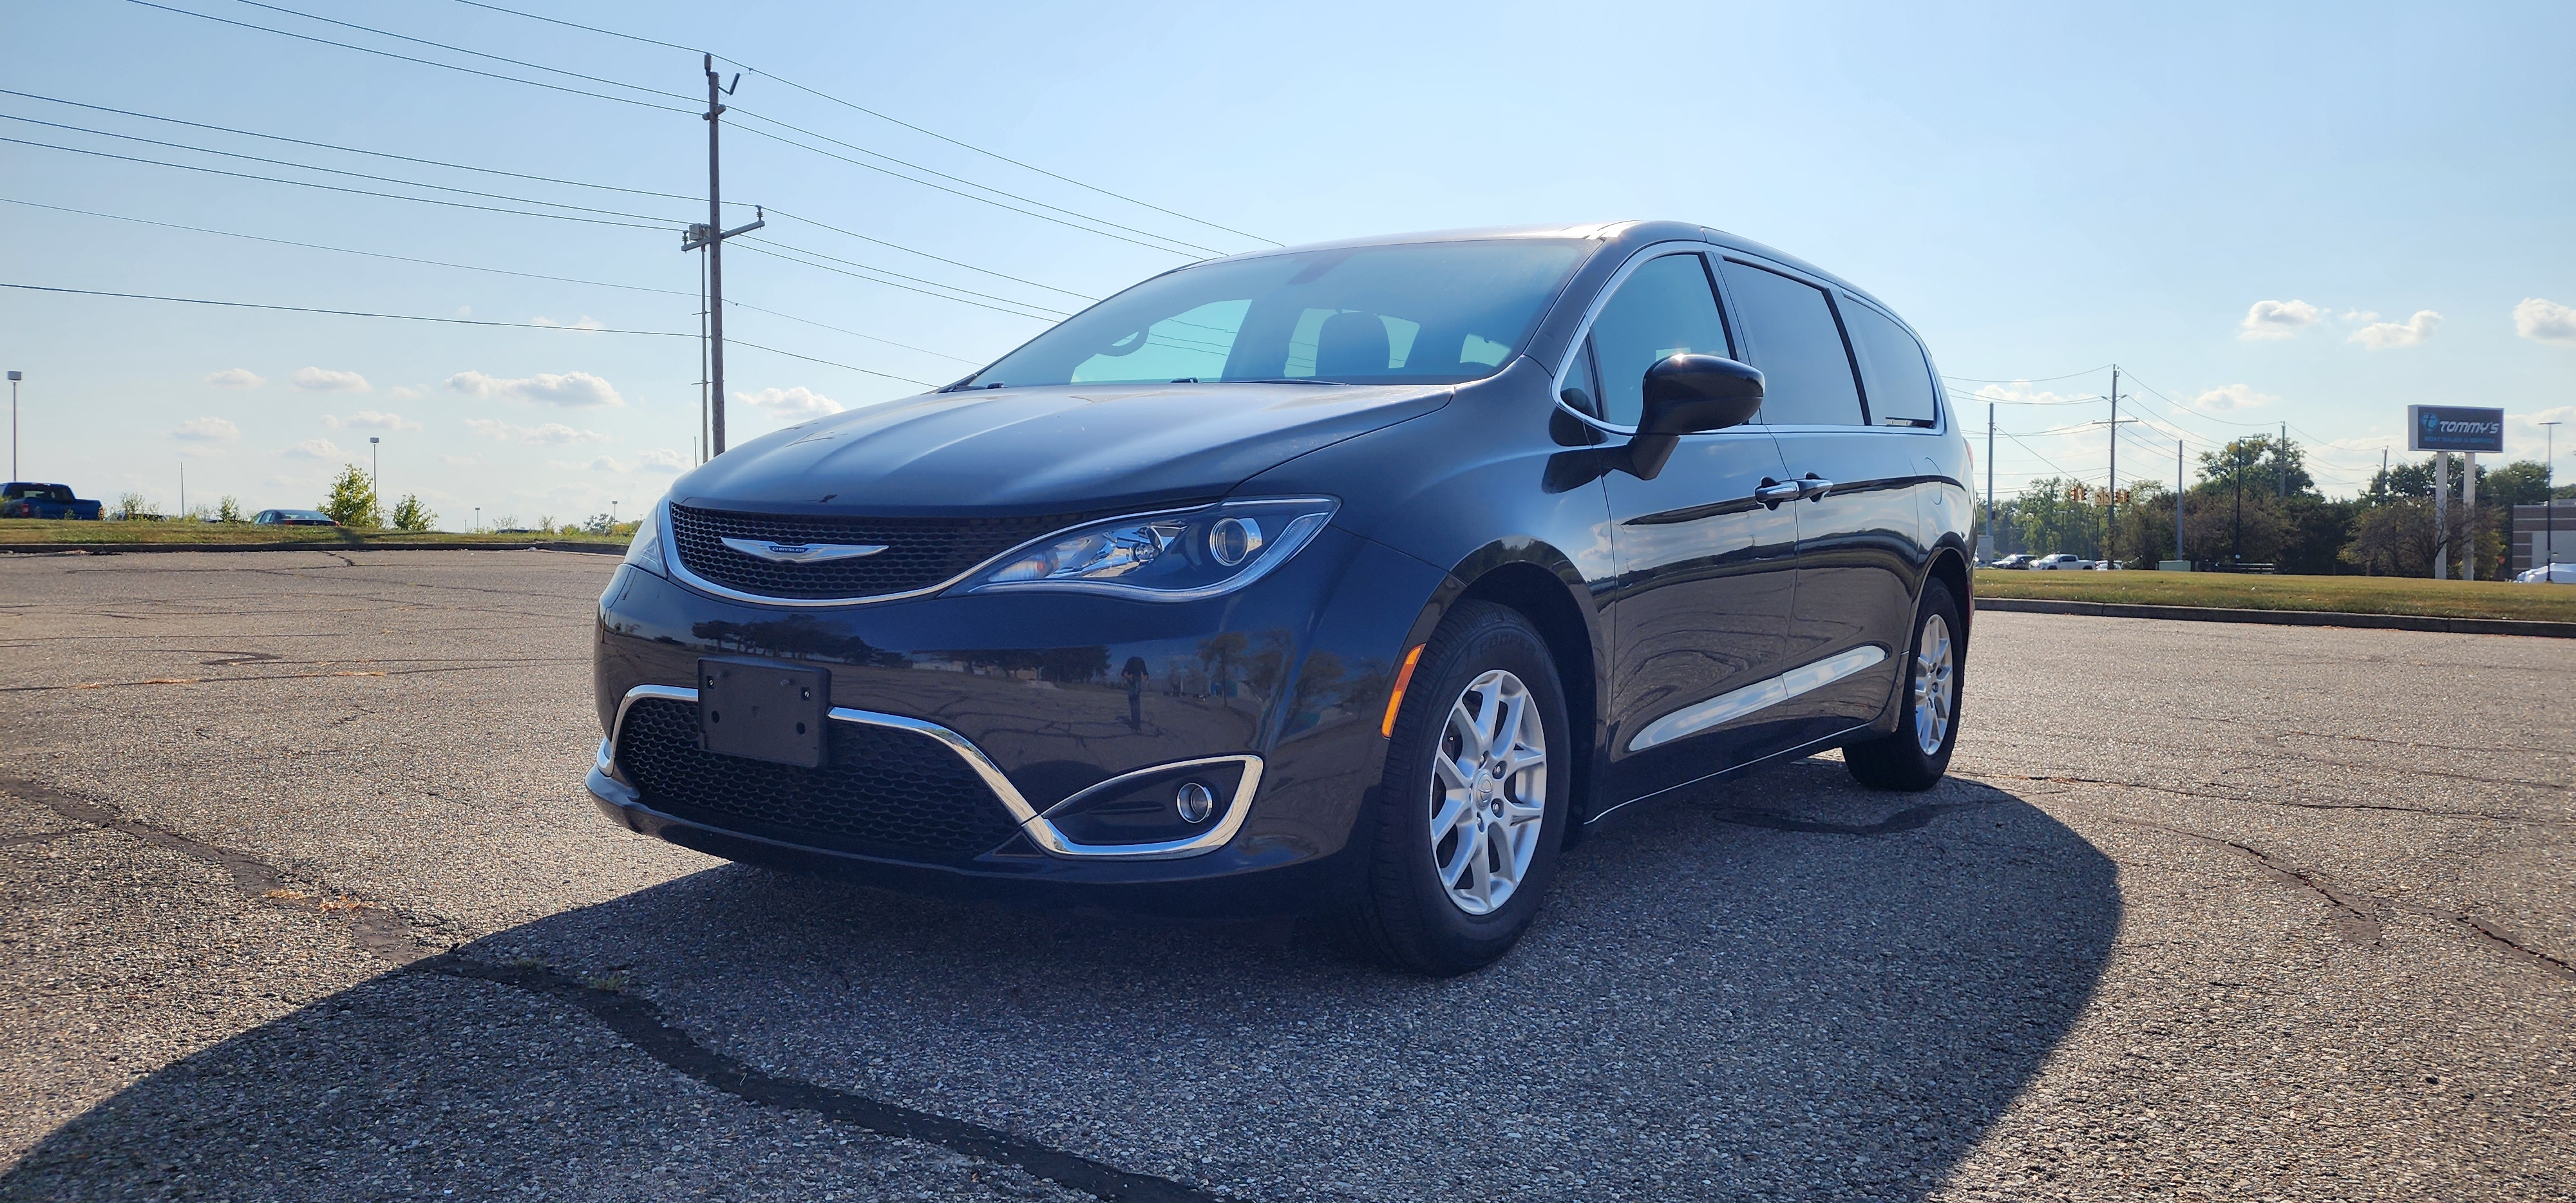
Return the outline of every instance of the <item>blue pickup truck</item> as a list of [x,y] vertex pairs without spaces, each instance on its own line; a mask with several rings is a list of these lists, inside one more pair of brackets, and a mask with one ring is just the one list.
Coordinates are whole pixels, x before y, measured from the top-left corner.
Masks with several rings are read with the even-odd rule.
[[103,516],[100,501],[77,498],[70,487],[60,484],[25,482],[9,482],[0,486],[0,518],[20,518],[98,520]]

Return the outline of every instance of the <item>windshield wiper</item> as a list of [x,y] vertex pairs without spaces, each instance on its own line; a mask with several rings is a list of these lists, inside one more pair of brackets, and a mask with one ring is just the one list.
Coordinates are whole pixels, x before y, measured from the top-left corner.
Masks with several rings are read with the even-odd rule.
[[1251,379],[1227,379],[1224,383],[1254,383],[1320,385],[1343,387],[1349,387],[1348,382],[1334,380],[1311,378],[1255,378]]

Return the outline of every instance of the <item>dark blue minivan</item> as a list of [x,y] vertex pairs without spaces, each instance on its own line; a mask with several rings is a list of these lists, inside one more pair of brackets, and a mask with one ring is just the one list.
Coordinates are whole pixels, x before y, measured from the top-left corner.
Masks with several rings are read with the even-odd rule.
[[1853,285],[1783,253],[1694,224],[1626,223],[1381,237],[1208,260],[1135,284],[947,388],[816,419],[739,446],[680,478],[644,524],[600,603],[595,682],[604,738],[588,786],[626,827],[716,855],[911,889],[1179,915],[1330,912],[1377,956],[1418,973],[1459,973],[1500,957],[1530,924],[1561,850],[1646,798],[1833,747],[1866,785],[1919,791],[1939,781],[1952,754],[1970,614],[1968,453],[1921,341],[1890,309]]

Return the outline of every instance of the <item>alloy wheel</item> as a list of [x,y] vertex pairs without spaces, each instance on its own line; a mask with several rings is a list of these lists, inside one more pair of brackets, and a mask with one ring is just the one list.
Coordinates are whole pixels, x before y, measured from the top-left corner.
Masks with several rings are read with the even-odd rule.
[[1507,903],[1527,874],[1542,833],[1547,795],[1545,733],[1540,710],[1525,684],[1513,673],[1495,668],[1475,677],[1448,710],[1429,785],[1429,843],[1433,866],[1450,902],[1469,915],[1487,915]]
[[1912,670],[1911,691],[1914,714],[1914,734],[1919,747],[1926,756],[1937,755],[1945,741],[1954,711],[1956,678],[1954,650],[1945,619],[1936,612],[1925,617]]

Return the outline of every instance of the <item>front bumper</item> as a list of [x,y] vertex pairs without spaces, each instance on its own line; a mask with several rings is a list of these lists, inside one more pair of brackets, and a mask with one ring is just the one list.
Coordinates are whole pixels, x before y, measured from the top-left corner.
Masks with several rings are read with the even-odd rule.
[[[940,597],[824,609],[765,607],[712,596],[627,566],[601,599],[595,682],[606,739],[588,782],[603,811],[630,829],[734,859],[768,862],[927,893],[1013,894],[1116,907],[1267,912],[1326,902],[1353,881],[1343,863],[1364,798],[1383,770],[1378,721],[1403,639],[1442,579],[1438,570],[1366,540],[1330,529],[1275,574],[1232,596],[1175,605],[1075,595]],[[664,809],[620,769],[615,741],[633,697],[693,700],[698,656],[772,657],[829,667],[834,721],[898,730],[937,741],[975,773],[1025,838],[961,863],[940,864],[839,850]],[[1048,822],[1047,811],[1123,778],[1207,759],[1241,763],[1236,796],[1208,833],[1165,845],[1085,845]]]

